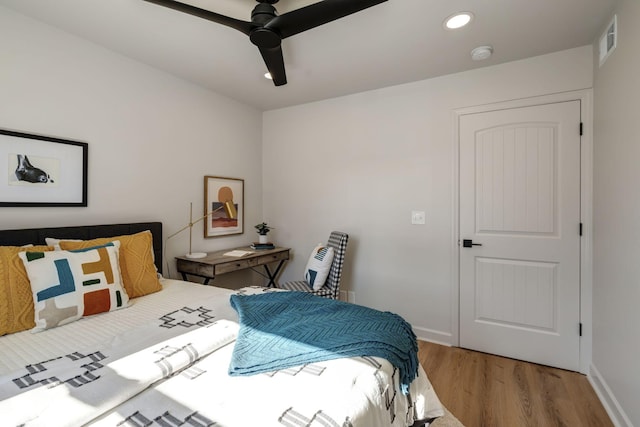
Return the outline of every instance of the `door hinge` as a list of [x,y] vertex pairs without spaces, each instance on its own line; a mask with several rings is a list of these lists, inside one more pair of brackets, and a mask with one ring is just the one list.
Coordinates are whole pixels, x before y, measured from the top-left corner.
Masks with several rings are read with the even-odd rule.
[[582,337],[582,323],[579,323],[579,336]]
[[583,136],[583,122],[580,122],[579,128],[579,132],[580,136]]
[[579,235],[582,236],[583,234],[583,223],[580,223],[579,226]]

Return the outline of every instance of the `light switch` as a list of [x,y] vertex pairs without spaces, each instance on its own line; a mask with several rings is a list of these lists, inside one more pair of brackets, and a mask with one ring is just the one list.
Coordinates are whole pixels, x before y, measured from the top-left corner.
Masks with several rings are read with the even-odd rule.
[[425,224],[425,212],[423,211],[412,211],[412,224]]

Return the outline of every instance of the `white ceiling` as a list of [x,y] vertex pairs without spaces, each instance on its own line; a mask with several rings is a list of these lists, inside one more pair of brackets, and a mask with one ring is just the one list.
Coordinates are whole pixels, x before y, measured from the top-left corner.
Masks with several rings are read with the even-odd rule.
[[[617,0],[392,0],[284,40],[282,44],[288,79],[288,85],[277,87],[262,76],[266,70],[257,48],[237,30],[140,0],[0,0],[0,6],[7,7],[234,99],[264,110],[300,104],[482,67],[590,44],[596,39]],[[248,21],[256,0],[183,0],[193,5]],[[468,27],[458,31],[444,30],[442,23],[446,17],[457,11],[472,11],[476,17]],[[484,62],[471,61],[470,50],[485,43],[494,46],[494,57]],[[313,3],[318,0],[281,0],[275,5],[280,14]]]

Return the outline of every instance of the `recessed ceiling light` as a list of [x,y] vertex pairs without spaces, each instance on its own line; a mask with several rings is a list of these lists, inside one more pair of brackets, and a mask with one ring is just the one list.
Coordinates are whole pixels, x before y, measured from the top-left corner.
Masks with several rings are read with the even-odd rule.
[[270,72],[266,72],[264,75],[265,78],[271,80],[272,80],[272,76],[271,76]]
[[493,47],[491,46],[487,45],[485,46],[481,46],[477,47],[471,51],[471,56],[473,60],[479,61],[488,59],[492,54],[493,52]]
[[447,29],[456,29],[461,28],[469,24],[472,20],[474,15],[470,12],[460,12],[455,14],[448,17],[444,22],[444,27]]

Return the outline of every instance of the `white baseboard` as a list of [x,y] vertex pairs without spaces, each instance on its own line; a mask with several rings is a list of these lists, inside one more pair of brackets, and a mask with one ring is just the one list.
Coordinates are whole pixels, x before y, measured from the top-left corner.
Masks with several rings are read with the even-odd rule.
[[633,425],[622,408],[604,379],[594,365],[591,364],[589,373],[587,377],[598,397],[608,414],[615,427],[633,427]]
[[442,345],[449,346],[453,345],[452,341],[453,341],[452,335],[441,331],[437,331],[425,328],[421,328],[413,327],[414,332],[419,340],[431,342]]

